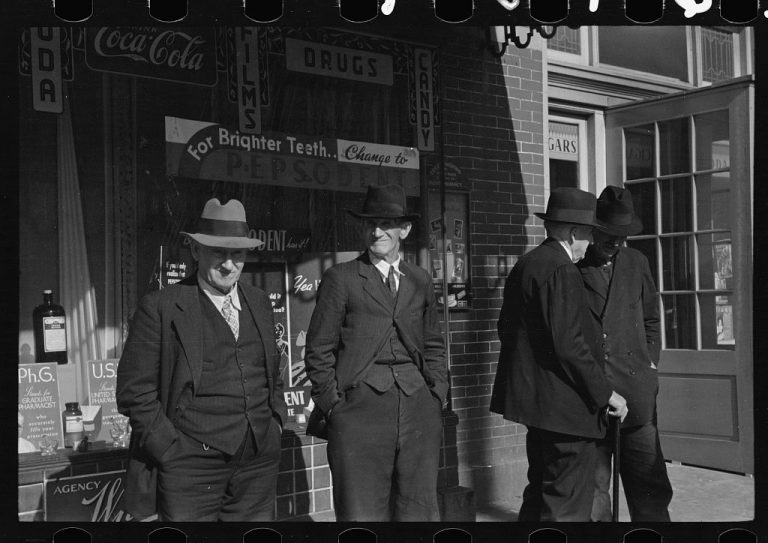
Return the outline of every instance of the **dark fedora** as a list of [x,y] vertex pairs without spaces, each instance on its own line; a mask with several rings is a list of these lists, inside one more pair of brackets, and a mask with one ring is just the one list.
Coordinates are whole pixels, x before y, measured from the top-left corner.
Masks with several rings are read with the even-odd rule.
[[554,189],[550,193],[545,213],[535,212],[536,216],[546,221],[591,226],[601,226],[595,215],[596,207],[596,199],[593,194],[576,188],[563,187]]
[[262,246],[264,242],[251,236],[246,220],[245,210],[241,202],[233,199],[222,205],[216,197],[207,201],[196,226],[196,232],[180,232],[204,246],[238,249],[244,248],[251,249]]
[[643,228],[642,222],[635,214],[632,195],[629,190],[615,186],[607,186],[601,193],[597,201],[596,217],[602,223],[600,230],[611,235],[625,237],[639,233]]
[[368,189],[362,212],[357,212],[350,209],[345,209],[348,213],[357,218],[366,219],[394,219],[406,221],[415,221],[420,215],[406,212],[406,197],[404,189],[398,185],[391,184],[382,186],[369,186]]

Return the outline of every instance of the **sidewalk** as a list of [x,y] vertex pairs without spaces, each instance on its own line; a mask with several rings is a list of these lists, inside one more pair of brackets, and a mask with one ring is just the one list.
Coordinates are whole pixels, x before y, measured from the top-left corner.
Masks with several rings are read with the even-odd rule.
[[[752,520],[754,516],[754,477],[746,476],[689,466],[668,463],[667,467],[674,494],[670,507],[670,514],[672,522],[727,522]],[[513,522],[517,520],[517,516],[522,500],[522,487],[515,501],[478,506],[477,522]],[[629,522],[629,515],[622,489],[620,500],[619,521]]]

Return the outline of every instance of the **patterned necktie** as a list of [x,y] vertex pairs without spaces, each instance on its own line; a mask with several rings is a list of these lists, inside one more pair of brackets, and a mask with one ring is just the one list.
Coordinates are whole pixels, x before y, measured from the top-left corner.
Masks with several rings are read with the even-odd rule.
[[234,308],[232,304],[231,297],[227,296],[224,301],[222,307],[222,314],[231,329],[234,336],[235,340],[237,340],[239,335],[239,321],[237,312]]
[[395,271],[394,266],[390,266],[389,271],[387,278],[387,283],[390,291],[393,297],[397,297],[397,285],[395,277]]

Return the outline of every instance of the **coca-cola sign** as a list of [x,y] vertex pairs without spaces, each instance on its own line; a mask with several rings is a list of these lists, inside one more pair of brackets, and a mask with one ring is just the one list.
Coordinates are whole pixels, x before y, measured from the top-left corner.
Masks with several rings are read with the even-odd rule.
[[215,85],[217,76],[216,65],[215,33],[213,28],[113,27],[87,28],[86,45],[86,61],[89,67],[94,70],[127,74],[143,77],[183,82],[207,86]]

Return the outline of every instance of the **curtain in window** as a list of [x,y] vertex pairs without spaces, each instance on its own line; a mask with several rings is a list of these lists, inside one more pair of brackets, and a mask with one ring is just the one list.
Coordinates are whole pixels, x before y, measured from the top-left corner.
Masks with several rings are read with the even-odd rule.
[[94,288],[90,280],[80,191],[69,98],[65,95],[64,110],[57,120],[58,141],[58,191],[59,207],[58,222],[59,244],[59,268],[60,302],[67,314],[67,337],[69,361],[82,365],[86,361],[100,358],[101,353],[97,329],[97,308]]

